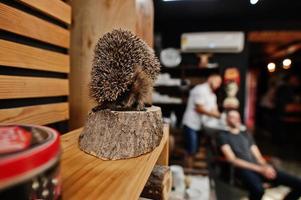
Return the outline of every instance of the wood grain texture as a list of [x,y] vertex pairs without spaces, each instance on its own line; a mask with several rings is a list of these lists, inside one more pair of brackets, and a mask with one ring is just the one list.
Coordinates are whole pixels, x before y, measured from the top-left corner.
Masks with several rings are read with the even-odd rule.
[[82,130],[83,129],[79,129],[66,134],[61,137],[63,152],[61,164],[62,170],[63,196],[63,200],[72,200],[91,199],[95,200],[99,199],[112,200],[123,200],[125,199],[134,200],[138,198],[162,150],[164,145],[168,138],[168,129],[164,128],[164,133],[160,145],[150,153],[134,158],[124,160],[110,161],[104,161],[93,156],[83,153],[78,147],[78,138]]
[[44,125],[52,123],[66,120],[69,118],[68,103],[54,103],[56,104],[51,104],[32,106],[21,107],[5,109],[0,109],[0,124],[2,123],[9,124],[16,123],[23,124],[27,124]]
[[0,99],[24,98],[35,97],[43,97],[60,96],[69,95],[69,87],[67,79],[45,78],[30,77],[12,76],[0,75]]
[[[162,151],[157,161],[157,165],[168,166],[169,164],[169,140],[166,141],[168,142],[166,142]],[[168,131],[167,132],[169,133],[169,125],[165,125],[165,127]]]
[[69,56],[64,54],[58,53],[37,48],[0,39],[0,65],[15,67],[40,70],[51,71],[58,72],[69,73],[70,69]]
[[72,19],[74,22],[71,31],[72,36],[70,50],[71,62],[70,85],[70,112],[71,116],[70,121],[70,126],[71,130],[83,126],[88,113],[93,106],[93,102],[89,97],[89,91],[88,87],[93,56],[93,51],[96,43],[103,34],[112,30],[115,28],[121,28],[130,30],[135,32],[136,26],[136,8],[135,6],[136,0],[128,0],[124,1],[116,0],[91,0],[87,1],[79,0],[71,0],[72,12]]
[[142,39],[151,47],[153,47],[153,37],[154,17],[154,8],[153,1],[151,0],[137,0],[136,3],[136,16],[137,14],[136,21],[136,34]]
[[300,41],[301,39],[301,32],[299,31],[253,31],[248,34],[248,41],[253,42],[273,42],[286,43],[296,41]]
[[21,2],[35,9],[44,13],[61,21],[67,24],[70,24],[71,22],[71,7],[67,4],[60,0],[18,0]]
[[172,177],[170,169],[168,166],[155,165],[151,174],[141,194],[141,196],[149,199],[160,200],[168,200],[169,198],[169,194],[171,190],[172,184]]
[[31,15],[19,10],[1,3],[0,4],[0,28],[7,31],[27,37],[48,43],[62,47],[69,48],[69,32],[68,30]]
[[289,57],[289,55],[291,55],[301,50],[301,43],[299,42],[300,43],[290,45],[282,49],[278,50],[277,49],[273,52],[272,53],[271,58],[276,59],[280,59],[285,57]]

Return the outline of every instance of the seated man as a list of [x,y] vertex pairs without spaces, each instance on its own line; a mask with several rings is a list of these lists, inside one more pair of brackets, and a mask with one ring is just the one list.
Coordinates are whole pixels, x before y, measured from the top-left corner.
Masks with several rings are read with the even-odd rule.
[[228,112],[226,117],[227,123],[229,130],[227,131],[221,132],[218,138],[220,143],[220,147],[222,152],[228,161],[233,164],[236,168],[236,175],[239,180],[246,186],[249,191],[250,200],[260,200],[264,193],[263,182],[267,182],[276,185],[284,185],[290,187],[291,189],[290,193],[284,199],[297,200],[301,195],[301,179],[290,175],[284,172],[279,171],[270,165],[266,162],[252,138],[248,133],[241,131],[239,127],[241,126],[240,114],[236,111],[233,110]]

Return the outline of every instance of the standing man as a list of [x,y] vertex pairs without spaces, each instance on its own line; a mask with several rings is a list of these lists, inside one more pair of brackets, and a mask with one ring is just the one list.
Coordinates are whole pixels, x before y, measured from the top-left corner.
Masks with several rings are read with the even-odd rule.
[[217,98],[214,92],[221,86],[222,80],[220,74],[211,74],[205,83],[195,86],[190,92],[186,109],[183,117],[184,133],[185,140],[186,144],[186,148],[189,154],[187,162],[188,167],[192,168],[193,164],[193,160],[194,156],[198,149],[200,140],[198,132],[208,123],[213,119],[220,118],[220,113],[218,109],[217,102]]

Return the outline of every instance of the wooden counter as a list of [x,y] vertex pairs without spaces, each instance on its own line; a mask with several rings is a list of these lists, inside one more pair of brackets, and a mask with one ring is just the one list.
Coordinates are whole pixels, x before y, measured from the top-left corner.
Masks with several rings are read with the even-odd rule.
[[104,161],[81,151],[78,147],[78,137],[82,129],[78,129],[66,134],[61,137],[63,152],[61,164],[62,170],[63,192],[63,200],[87,199],[122,200],[134,200],[138,199],[143,188],[151,172],[159,157],[165,157],[168,153],[168,141],[167,143],[169,129],[166,124],[164,127],[164,134],[160,145],[152,152],[132,159],[113,161]]

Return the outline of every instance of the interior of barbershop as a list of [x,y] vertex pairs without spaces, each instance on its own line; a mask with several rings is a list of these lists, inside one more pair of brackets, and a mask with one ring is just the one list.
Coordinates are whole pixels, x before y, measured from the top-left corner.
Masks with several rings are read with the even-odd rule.
[[301,200],[301,0],[295,0],[58,0],[0,0],[0,200],[207,200]]

